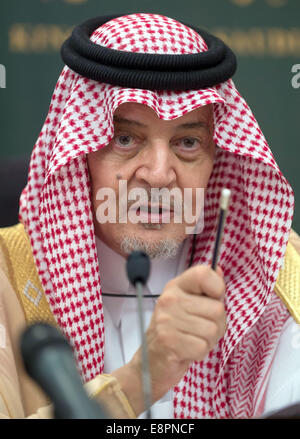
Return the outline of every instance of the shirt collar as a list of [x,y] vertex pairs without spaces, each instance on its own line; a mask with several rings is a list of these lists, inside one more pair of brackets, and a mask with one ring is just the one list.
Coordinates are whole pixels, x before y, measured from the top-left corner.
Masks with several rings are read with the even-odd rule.
[[103,241],[96,237],[96,243],[99,263],[100,279],[101,287],[104,292],[111,293],[124,293],[128,292],[129,287],[130,283],[127,277],[126,268],[126,259],[106,245]]
[[[100,280],[102,292],[108,293],[125,294],[135,294],[134,288],[130,283],[127,277],[126,268],[126,259],[106,245],[103,241],[96,237],[96,243],[99,262]],[[186,267],[187,256],[189,247],[189,238],[182,243],[177,255],[173,258],[165,259],[151,259],[151,270],[147,284],[144,290],[144,294],[161,294],[166,283],[183,271]],[[123,308],[125,298],[102,296],[103,303],[109,312],[114,324],[118,327],[120,322],[120,318]],[[126,300],[135,300],[130,298]]]

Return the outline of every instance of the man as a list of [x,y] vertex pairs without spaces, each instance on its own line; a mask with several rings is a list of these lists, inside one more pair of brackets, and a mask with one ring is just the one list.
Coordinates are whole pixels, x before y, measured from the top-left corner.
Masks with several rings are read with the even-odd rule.
[[[3,325],[13,334],[13,344],[23,324],[42,318],[57,325],[73,345],[77,363],[86,387],[92,396],[105,400],[102,379],[112,378],[117,396],[112,412],[121,404],[120,416],[138,416],[144,411],[136,299],[125,274],[126,257],[133,250],[142,249],[152,257],[152,268],[144,299],[151,384],[154,417],[224,418],[253,417],[276,408],[276,397],[280,396],[283,406],[293,402],[284,372],[275,366],[287,357],[280,341],[291,329],[292,321],[289,312],[297,319],[297,306],[282,275],[288,267],[296,268],[298,255],[290,243],[282,269],[290,231],[293,206],[292,190],[278,168],[254,117],[230,79],[236,67],[233,53],[218,40],[169,18],[151,14],[134,14],[122,17],[92,20],[79,27],[63,48],[63,58],[69,67],[65,67],[55,89],[47,118],[32,155],[28,183],[21,197],[20,219],[29,238],[37,273],[17,278],[22,264],[16,265],[15,245],[7,249],[17,277],[15,285],[7,263],[4,297],[7,310],[13,306],[7,302],[14,300],[19,313],[18,321],[8,312],[2,316]],[[15,345],[1,354],[7,356],[2,375],[2,416],[47,416],[46,411],[37,411],[47,402],[24,374]],[[203,229],[192,234],[187,233],[188,221],[175,222],[176,200],[167,207],[159,200],[135,204],[121,192],[120,182],[126,182],[128,190],[143,189],[149,195],[153,189],[192,189],[191,204],[194,212],[197,202],[196,189],[203,189],[205,196],[204,217],[195,216],[192,226],[197,227],[203,218]],[[210,269],[217,222],[220,191],[226,186],[232,195],[217,272]],[[98,191],[104,188],[115,195],[117,219],[126,200],[126,214],[137,212],[139,221],[102,221],[104,199]],[[25,245],[22,225],[2,232],[3,248],[13,241]],[[170,216],[170,222],[163,221],[165,210]],[[285,387],[285,395],[279,392],[280,387]]]

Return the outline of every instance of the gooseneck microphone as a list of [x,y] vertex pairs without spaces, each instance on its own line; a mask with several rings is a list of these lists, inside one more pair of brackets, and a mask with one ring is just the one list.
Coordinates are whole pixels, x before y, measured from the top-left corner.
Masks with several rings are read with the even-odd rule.
[[151,407],[152,403],[151,388],[151,380],[148,357],[147,340],[146,341],[144,317],[142,301],[143,293],[143,289],[147,282],[150,271],[150,260],[148,255],[141,251],[134,251],[128,256],[127,263],[127,274],[131,283],[135,288],[138,301],[138,311],[139,317],[142,352],[142,378],[144,398],[144,406],[146,413],[146,418],[151,420]]
[[41,387],[50,398],[54,406],[54,416],[58,419],[106,419],[110,418],[104,409],[95,401],[90,399],[84,388],[79,374],[77,370],[76,365],[71,346],[62,334],[54,327],[45,323],[37,323],[27,328],[22,335],[20,343],[21,351],[26,371]]

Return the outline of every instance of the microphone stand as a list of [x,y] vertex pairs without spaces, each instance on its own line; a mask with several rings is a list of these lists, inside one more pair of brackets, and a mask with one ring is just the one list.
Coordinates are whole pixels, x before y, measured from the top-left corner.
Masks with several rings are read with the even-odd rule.
[[140,332],[142,340],[142,377],[144,396],[144,404],[146,411],[146,418],[151,419],[151,385],[150,371],[149,366],[148,355],[147,342],[145,333],[145,329],[143,309],[142,304],[143,288],[143,284],[140,282],[136,282],[135,286],[137,295],[138,303],[138,310],[140,326]]
[[150,268],[150,259],[146,253],[139,251],[134,251],[129,256],[127,260],[127,274],[131,284],[135,287],[138,304],[138,309],[140,328],[142,356],[142,380],[144,400],[144,406],[146,413],[146,418],[151,420],[151,407],[152,403],[151,388],[151,378],[148,357],[147,341],[145,333],[145,329],[143,307],[142,301],[144,285],[145,285],[149,276]]

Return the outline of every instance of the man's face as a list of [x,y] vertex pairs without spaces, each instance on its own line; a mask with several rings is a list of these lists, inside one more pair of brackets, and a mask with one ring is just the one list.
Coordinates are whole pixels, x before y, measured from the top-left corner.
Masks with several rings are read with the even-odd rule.
[[[91,181],[93,210],[96,235],[108,246],[123,256],[129,251],[124,245],[124,240],[128,242],[141,242],[146,245],[140,249],[146,249],[150,256],[155,257],[157,248],[165,243],[176,243],[177,247],[188,236],[186,227],[192,224],[187,223],[183,214],[181,223],[174,221],[175,208],[171,200],[170,214],[170,221],[164,222],[165,206],[161,201],[151,203],[151,190],[155,189],[180,190],[184,199],[184,188],[192,188],[192,206],[195,213],[195,202],[196,188],[206,188],[212,171],[215,151],[215,146],[213,140],[213,105],[207,105],[190,112],[179,118],[167,121],[160,119],[152,109],[145,105],[134,103],[125,103],[118,107],[114,114],[114,138],[108,145],[96,152],[88,154],[87,158]],[[142,202],[142,207],[134,211],[144,219],[136,223],[129,221],[122,223],[118,221],[119,215],[119,202],[127,203],[127,213],[135,206],[136,202],[127,200],[121,195],[119,182],[125,180],[127,184],[127,194],[134,188],[144,189],[149,196],[149,203]],[[116,196],[116,223],[109,222],[101,223],[97,220],[96,211],[103,201],[95,199],[100,188],[111,188]],[[152,207],[152,217],[149,211]]]

